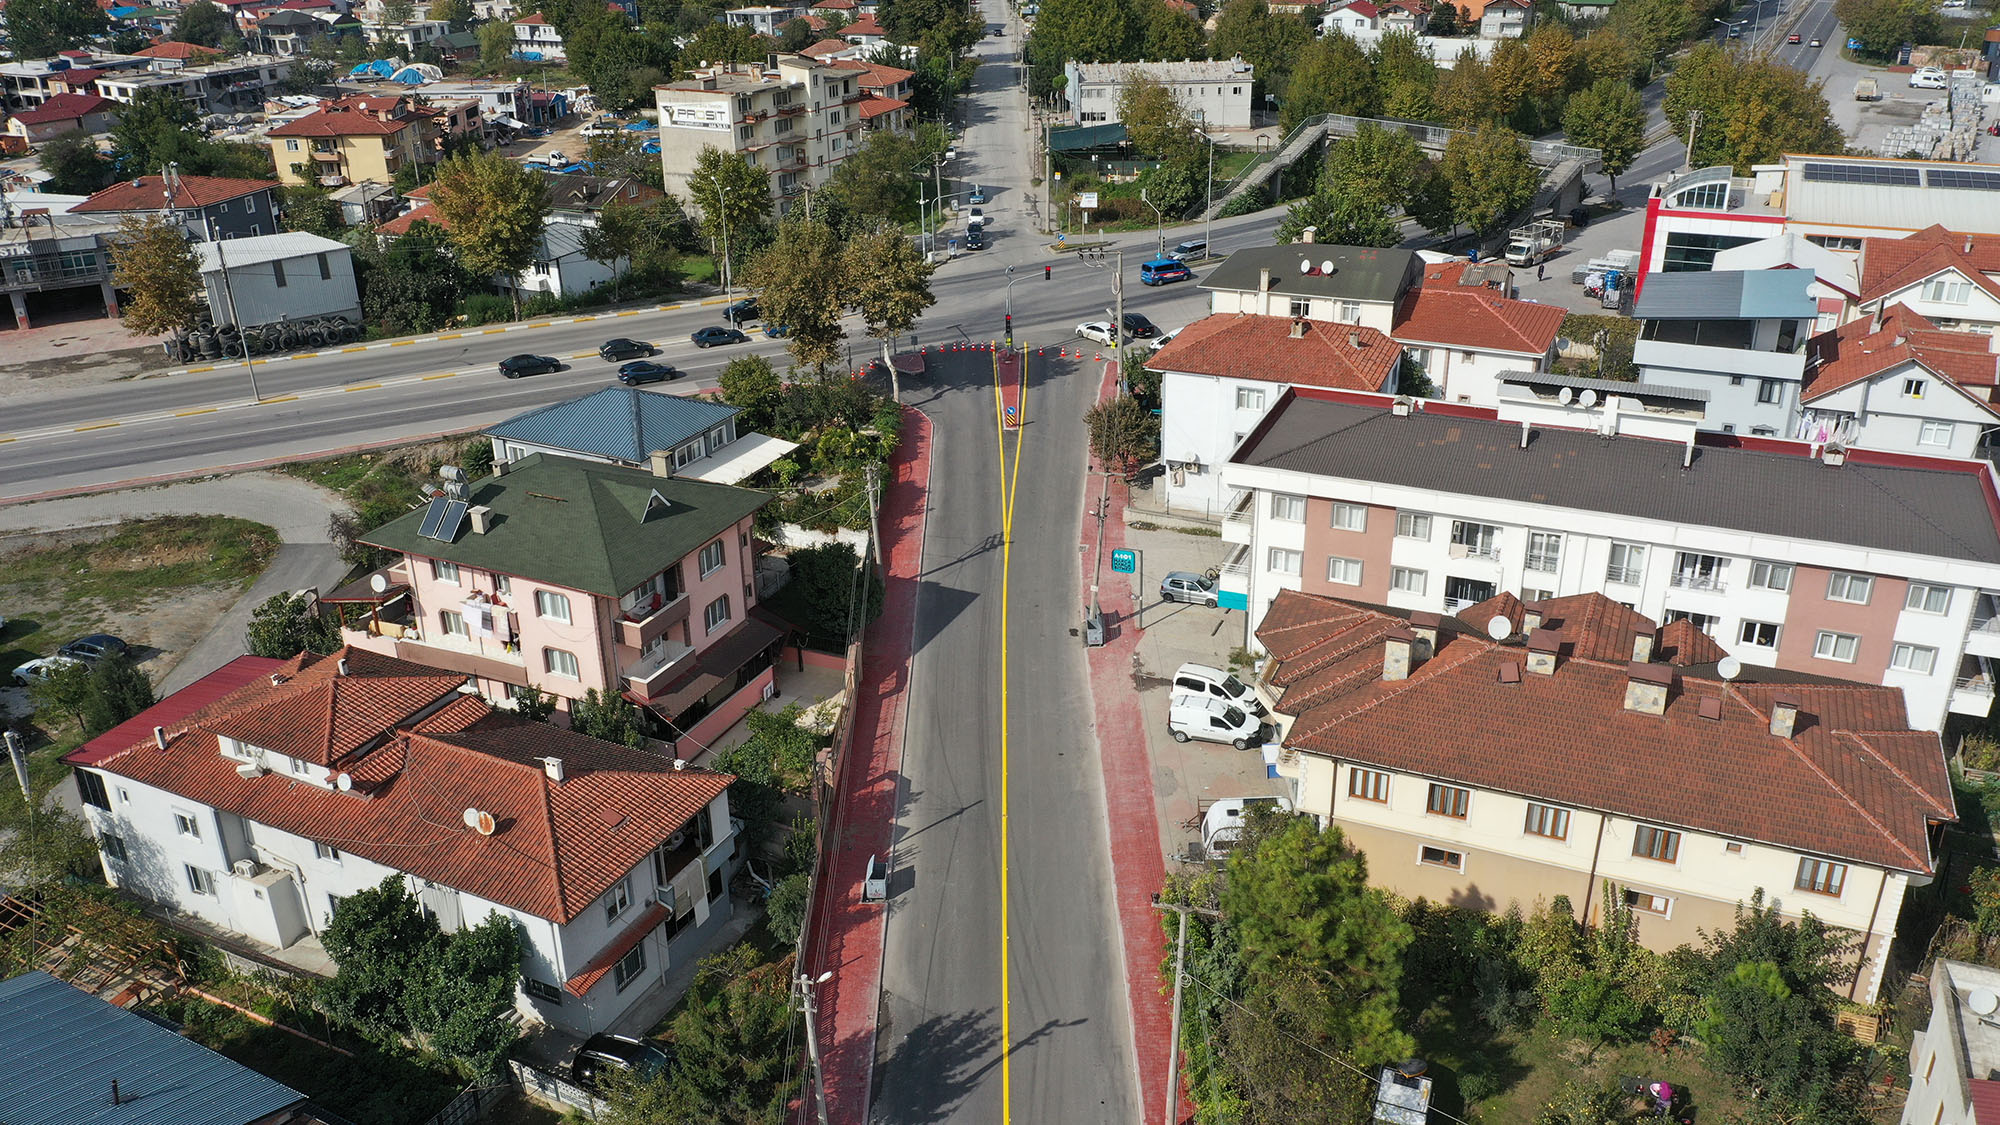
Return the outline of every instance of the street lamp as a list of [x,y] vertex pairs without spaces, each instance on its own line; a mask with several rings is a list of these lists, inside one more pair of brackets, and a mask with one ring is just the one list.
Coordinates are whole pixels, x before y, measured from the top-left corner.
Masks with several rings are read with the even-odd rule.
[[1011,292],[1012,286],[1018,279],[1015,275],[1015,265],[1007,265],[1006,270],[1008,280],[1005,292],[1005,343],[1011,347],[1013,343],[1011,327]]
[[1164,257],[1166,250],[1166,245],[1164,239],[1164,222],[1163,213],[1160,208],[1150,202],[1146,189],[1142,187],[1141,198],[1145,204],[1155,211],[1158,228],[1159,253]]
[[[1215,138],[1201,129],[1196,129],[1196,135],[1200,136],[1207,142],[1209,149],[1209,157],[1207,177],[1207,199],[1204,211],[1204,257],[1213,250],[1209,245],[1212,228],[1213,202],[1213,179],[1215,144]],[[1205,126],[1205,110],[1202,117]]]
[[711,185],[715,190],[716,208],[722,231],[722,253],[721,272],[725,285],[725,296],[727,301],[733,304],[733,271],[730,267],[728,243],[728,229],[726,203],[718,176],[712,171],[711,176]]

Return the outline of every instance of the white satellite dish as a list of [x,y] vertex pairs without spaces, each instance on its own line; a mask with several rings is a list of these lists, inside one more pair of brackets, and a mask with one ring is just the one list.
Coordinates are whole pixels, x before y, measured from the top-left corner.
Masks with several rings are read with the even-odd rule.
[[1503,614],[1497,614],[1489,620],[1486,630],[1489,636],[1496,641],[1503,641],[1509,638],[1514,632],[1514,628],[1510,619]]
[[1335,263],[1330,259],[1326,259],[1321,261],[1320,269],[1323,274],[1331,274],[1335,272]]
[[1312,271],[1312,264],[1310,259],[1302,259],[1300,263],[1299,270],[1300,274],[1310,274]]
[[1597,395],[1594,390],[1586,389],[1581,394],[1578,400],[1581,406],[1585,408],[1589,408],[1595,406],[1597,402]]
[[1557,397],[1559,403],[1566,406],[1571,404],[1574,400],[1575,396],[1574,391],[1570,388],[1564,387],[1559,390]]
[[491,814],[482,810],[470,807],[464,810],[463,819],[466,826],[484,835],[490,836],[495,829],[495,821]]
[[352,789],[353,782],[350,774],[346,772],[339,772],[335,778],[335,786],[339,791],[346,792]]
[[1722,679],[1733,681],[1742,673],[1742,664],[1740,660],[1732,656],[1724,656],[1717,664],[1717,673]]
[[2000,1010],[2000,995],[1991,989],[1977,988],[1969,992],[1966,998],[1966,1004],[1974,1013],[1982,1017],[1988,1017]]
[[388,584],[386,576],[378,572],[370,576],[369,583],[371,590],[376,593],[382,593],[386,591]]

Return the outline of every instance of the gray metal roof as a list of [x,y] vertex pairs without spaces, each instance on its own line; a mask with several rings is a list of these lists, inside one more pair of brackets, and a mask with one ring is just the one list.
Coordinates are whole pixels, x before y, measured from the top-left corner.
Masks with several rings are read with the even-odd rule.
[[[0,1081],[0,1123],[20,1125],[243,1125],[305,1101],[304,1095],[138,1015],[113,1006],[46,973],[34,971],[0,982],[0,1056],[11,1079]],[[110,1092],[116,1078],[123,1105],[112,1106]]]
[[1983,474],[1850,462],[1838,469],[1807,457],[1704,445],[1696,447],[1690,467],[1681,468],[1685,445],[1673,442],[1536,427],[1527,449],[1520,449],[1520,423],[1419,412],[1399,418],[1386,409],[1297,396],[1296,391],[1278,404],[1232,458],[1237,463],[1465,495],[1947,558],[2000,565],[2000,534],[1989,511]]
[[1550,373],[1516,372],[1502,372],[1499,377],[1502,382],[1521,385],[1566,387],[1576,390],[1593,390],[1603,394],[1613,394],[1625,397],[1666,399],[1694,402],[1707,402],[1710,396],[1706,390],[1664,386],[1653,384]]
[[653,451],[670,450],[723,423],[739,412],[736,407],[616,384],[577,398],[538,408],[498,423],[486,432],[491,436],[614,459],[629,465],[643,465]]
[[1660,320],[1725,319],[1809,319],[1817,316],[1817,303],[1808,291],[1817,277],[1811,269],[1768,269],[1732,271],[1657,273],[1648,277],[1632,315],[1638,318]]
[[[1288,244],[1239,250],[1209,272],[1200,286],[1205,289],[1256,292],[1262,269],[1270,269],[1273,293],[1383,302],[1394,302],[1421,277],[1423,262],[1414,251],[1319,244]],[[1331,273],[1323,269],[1326,262],[1334,264]]]

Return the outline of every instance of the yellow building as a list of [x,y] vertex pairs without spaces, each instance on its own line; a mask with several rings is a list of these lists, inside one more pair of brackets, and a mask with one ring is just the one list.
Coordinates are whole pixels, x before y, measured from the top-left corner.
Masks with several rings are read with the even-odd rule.
[[315,112],[273,128],[267,134],[280,180],[288,185],[314,182],[327,187],[370,182],[389,183],[402,167],[438,160],[437,127],[430,112],[404,97],[352,97],[326,102]]

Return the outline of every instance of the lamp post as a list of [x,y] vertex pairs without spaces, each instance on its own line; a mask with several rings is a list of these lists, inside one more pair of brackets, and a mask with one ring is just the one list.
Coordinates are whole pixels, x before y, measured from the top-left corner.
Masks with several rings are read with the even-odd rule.
[[[1207,142],[1209,149],[1206,194],[1207,200],[1204,211],[1204,258],[1213,251],[1209,245],[1212,228],[1213,204],[1213,179],[1215,144],[1215,137],[1198,128],[1195,132]],[[1205,110],[1203,116],[1205,126]]]
[[1160,254],[1164,256],[1166,249],[1164,238],[1164,222],[1163,213],[1160,208],[1150,202],[1146,189],[1142,187],[1141,196],[1142,201],[1152,209],[1155,210],[1158,229],[1158,241]]
[[1011,293],[1012,285],[1019,279],[1015,276],[1015,265],[1007,265],[1006,270],[1008,280],[1005,292],[1005,343],[1011,347],[1013,342],[1011,327]]
[[728,233],[727,210],[722,186],[716,174],[711,172],[711,185],[715,191],[717,215],[721,225],[722,237],[722,258],[720,269],[725,285],[725,296],[727,301],[733,304],[733,271],[730,267],[728,244]]

